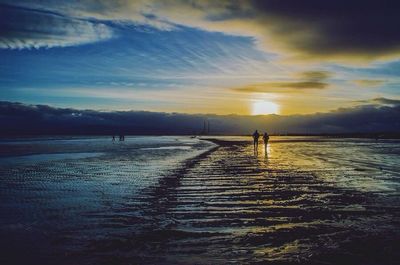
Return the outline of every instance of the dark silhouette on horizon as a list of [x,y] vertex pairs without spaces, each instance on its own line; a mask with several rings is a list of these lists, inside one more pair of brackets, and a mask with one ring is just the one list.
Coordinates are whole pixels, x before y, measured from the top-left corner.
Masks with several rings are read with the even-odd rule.
[[360,136],[367,135],[375,138],[378,134],[380,139],[391,137],[400,138],[400,123],[398,118],[400,114],[400,104],[391,107],[361,106],[339,110],[334,112],[303,115],[281,116],[277,115],[255,116],[234,115],[190,114],[132,111],[116,111],[104,112],[93,110],[81,110],[66,108],[59,108],[43,105],[32,105],[0,101],[0,123],[2,127],[0,135],[114,135],[119,136],[115,132],[122,131],[126,134],[133,135],[186,135],[201,131],[205,120],[210,120],[208,132],[217,135],[248,135],[249,128],[258,128],[264,131],[268,128],[273,128],[274,135],[279,135],[283,133],[290,135],[319,135],[324,134],[331,135]]

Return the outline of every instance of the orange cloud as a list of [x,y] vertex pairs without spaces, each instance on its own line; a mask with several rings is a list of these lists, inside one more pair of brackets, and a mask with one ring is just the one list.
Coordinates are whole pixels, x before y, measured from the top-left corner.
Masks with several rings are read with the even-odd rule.
[[330,72],[324,71],[304,71],[293,75],[298,78],[292,81],[279,81],[267,82],[252,84],[241,87],[233,88],[234,91],[243,92],[273,93],[291,93],[306,90],[319,90],[329,88],[329,83],[325,81],[332,75]]
[[365,79],[361,79],[357,80],[353,80],[353,83],[361,87],[377,87],[384,84],[386,82],[385,80],[381,80]]

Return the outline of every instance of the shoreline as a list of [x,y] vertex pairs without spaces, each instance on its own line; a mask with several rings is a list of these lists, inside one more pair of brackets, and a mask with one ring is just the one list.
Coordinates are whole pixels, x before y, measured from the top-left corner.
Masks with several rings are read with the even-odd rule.
[[[280,134],[272,133],[268,136],[279,137],[319,137],[345,139],[349,138],[382,139],[400,139],[400,132],[379,132],[365,133],[359,132],[361,133],[313,133],[309,134],[297,133]],[[19,140],[28,139],[32,139],[49,138],[55,140],[54,138],[62,140],[67,139],[81,139],[97,137],[108,138],[112,137],[112,134],[0,134],[0,141],[16,139],[21,139]],[[199,137],[240,137],[251,136],[251,134],[214,134],[209,135],[205,134],[125,134],[125,137],[142,137],[151,136],[155,137],[160,136],[169,136],[173,137],[176,136]]]

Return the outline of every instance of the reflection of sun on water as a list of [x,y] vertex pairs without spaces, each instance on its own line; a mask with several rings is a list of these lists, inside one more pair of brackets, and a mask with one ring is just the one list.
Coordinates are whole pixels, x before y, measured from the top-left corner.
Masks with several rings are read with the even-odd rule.
[[269,143],[265,149],[267,155],[269,155],[271,152],[271,148]]
[[265,158],[269,158],[271,155],[271,150],[272,152],[271,145],[269,142],[268,144],[265,149],[265,145],[263,142],[262,147],[262,154]]
[[257,115],[274,114],[278,114],[279,110],[279,105],[270,101],[262,100],[257,100],[252,103],[252,115]]

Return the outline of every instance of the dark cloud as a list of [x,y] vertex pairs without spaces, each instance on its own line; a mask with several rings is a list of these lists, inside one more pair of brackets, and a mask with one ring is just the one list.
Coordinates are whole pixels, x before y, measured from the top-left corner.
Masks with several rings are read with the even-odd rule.
[[373,102],[385,105],[400,105],[400,100],[391,99],[380,97],[381,98],[376,98],[371,101]]
[[392,99],[381,97],[377,98],[375,98],[367,100],[362,100],[354,101],[358,103],[363,103],[371,105],[386,106],[400,106],[400,100],[396,99]]
[[379,132],[400,133],[400,101],[380,98],[375,100],[393,104],[390,106],[360,106],[352,108],[342,109],[333,112],[304,115],[281,116],[277,115],[255,116],[225,115],[190,115],[186,114],[126,111],[122,112],[104,112],[89,110],[61,109],[42,105],[27,105],[19,103],[0,102],[0,123],[2,127],[1,135],[16,135],[73,134],[111,134],[115,133],[136,134],[193,134],[202,130],[204,120],[209,119],[211,126],[211,132],[217,134],[247,134],[256,128],[274,133],[375,133]]
[[298,74],[301,78],[312,81],[321,81],[327,79],[332,76],[332,73],[327,71],[306,71]]
[[322,89],[326,88],[330,85],[327,83],[315,81],[302,81],[298,82],[294,81],[295,82],[267,82],[255,84],[248,85],[243,87],[233,88],[232,90],[240,92],[248,92],[271,93],[292,93],[297,91],[295,90],[318,89]]
[[254,6],[257,11],[257,16],[260,21],[264,21],[267,28],[272,24],[270,32],[279,42],[289,48],[306,55],[323,57],[336,56],[356,56],[368,58],[392,54],[400,52],[400,35],[398,31],[400,24],[400,19],[398,12],[400,5],[400,1],[391,1],[357,0],[349,1],[345,0],[331,1],[309,0],[302,1],[290,0],[285,1],[277,0],[253,0]]
[[295,81],[284,81],[266,82],[248,85],[243,87],[233,88],[232,90],[240,92],[249,92],[272,93],[290,93],[297,92],[301,90],[316,89],[324,89],[329,87],[329,83],[324,81],[330,77],[331,77],[331,73],[327,71],[306,71],[295,74]]

